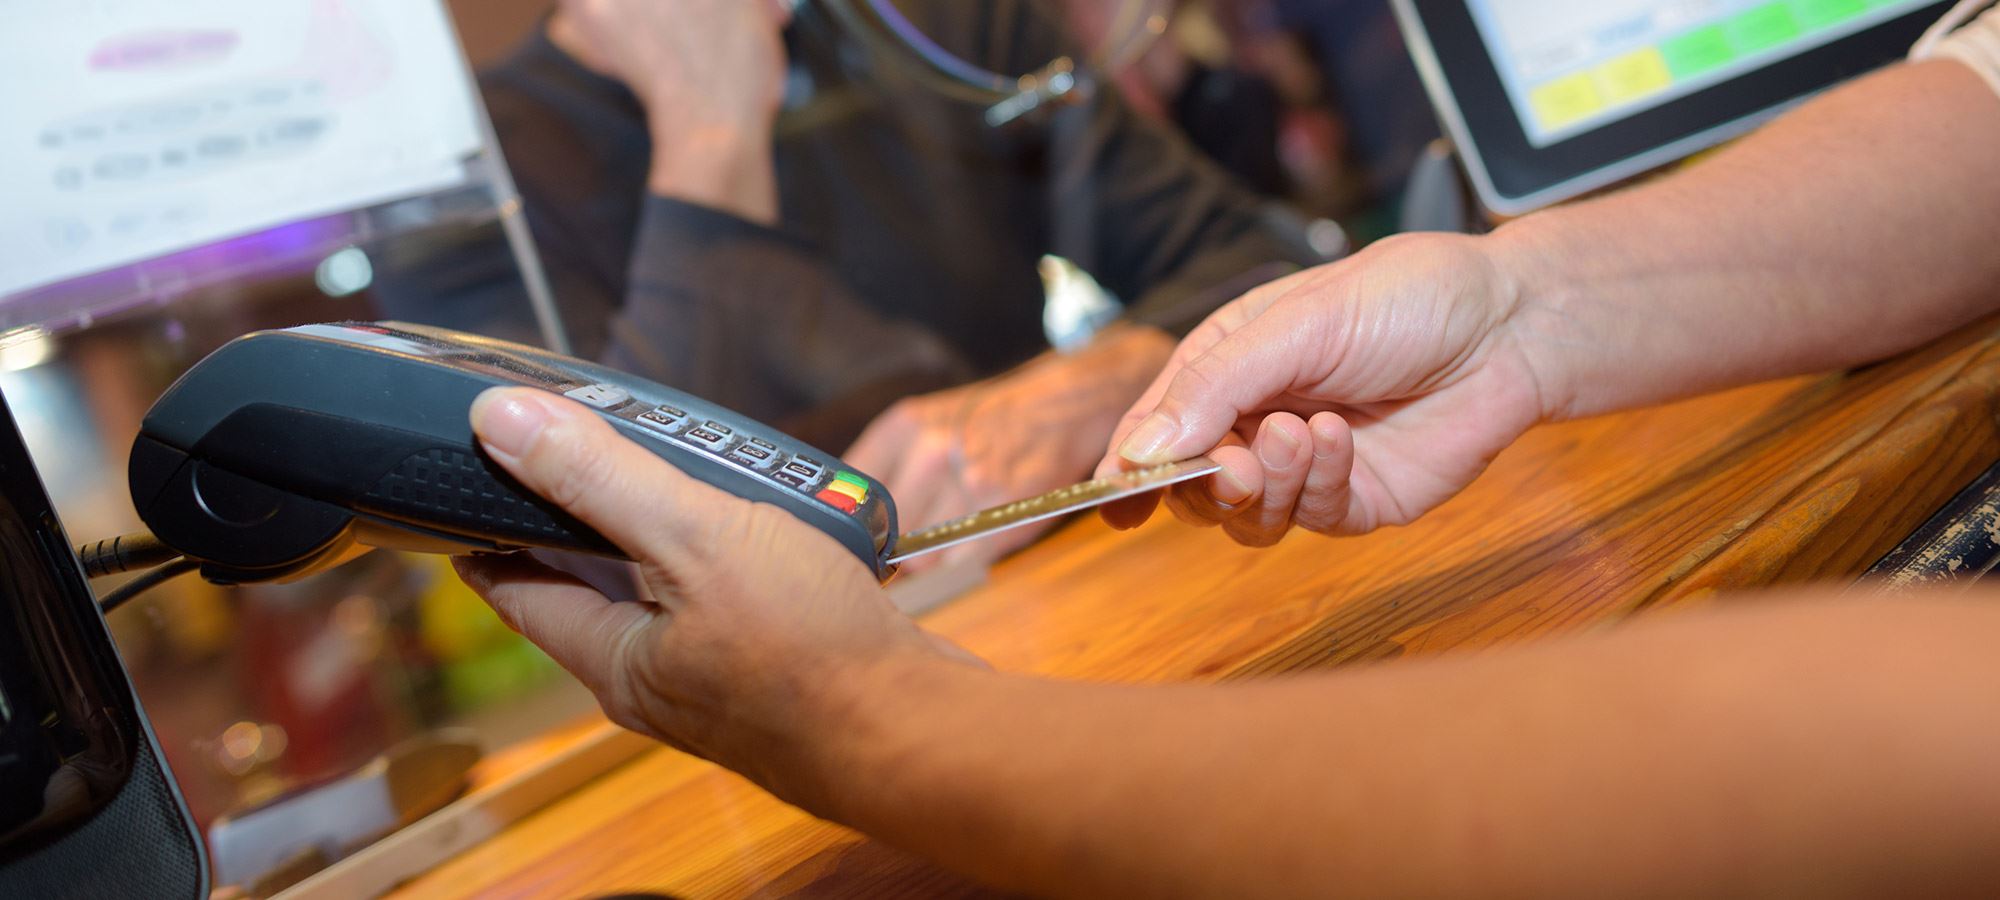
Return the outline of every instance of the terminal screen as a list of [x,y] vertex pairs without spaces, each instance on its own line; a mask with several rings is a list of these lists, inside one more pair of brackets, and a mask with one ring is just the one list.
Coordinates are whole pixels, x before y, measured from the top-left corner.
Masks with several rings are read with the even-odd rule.
[[1930,0],[1578,0],[1468,0],[1473,17],[1531,145],[1544,147],[1858,32],[1926,5]]

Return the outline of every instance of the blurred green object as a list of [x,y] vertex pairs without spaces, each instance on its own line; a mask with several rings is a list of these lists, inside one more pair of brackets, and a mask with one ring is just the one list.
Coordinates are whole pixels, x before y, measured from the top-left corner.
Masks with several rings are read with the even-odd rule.
[[410,557],[410,562],[426,574],[430,581],[417,601],[421,642],[436,657],[449,706],[459,712],[474,710],[496,700],[513,697],[551,680],[561,669],[540,650],[507,627],[485,602],[461,582],[446,558],[437,556]]
[[525,639],[509,632],[507,638],[479,655],[443,665],[442,672],[446,693],[453,708],[459,711],[473,710],[494,701],[514,698],[549,681],[561,670],[554,662]]

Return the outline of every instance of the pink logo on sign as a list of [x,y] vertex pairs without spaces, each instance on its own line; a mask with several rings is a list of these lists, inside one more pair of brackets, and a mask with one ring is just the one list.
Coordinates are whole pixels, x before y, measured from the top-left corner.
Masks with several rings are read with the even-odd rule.
[[97,71],[146,70],[189,67],[217,61],[227,56],[239,43],[239,35],[235,31],[210,29],[206,30],[160,31],[125,35],[107,40],[92,51],[89,60],[90,68]]

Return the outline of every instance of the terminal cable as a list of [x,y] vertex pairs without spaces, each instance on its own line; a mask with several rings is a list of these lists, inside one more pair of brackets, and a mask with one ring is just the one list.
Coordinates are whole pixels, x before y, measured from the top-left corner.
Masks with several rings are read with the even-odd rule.
[[104,576],[162,565],[179,557],[179,553],[160,541],[149,532],[136,532],[78,547],[76,551],[87,577],[93,579]]
[[107,614],[137,596],[169,580],[197,569],[200,565],[200,561],[182,556],[175,556],[171,561],[143,573],[101,597],[98,602],[101,611]]

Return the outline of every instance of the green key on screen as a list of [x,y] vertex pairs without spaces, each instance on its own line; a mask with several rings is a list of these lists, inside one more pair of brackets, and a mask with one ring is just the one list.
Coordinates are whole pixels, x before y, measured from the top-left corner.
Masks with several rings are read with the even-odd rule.
[[1815,30],[1831,26],[1861,14],[1867,10],[1866,0],[1798,0],[1796,7],[1799,20],[1807,30]]
[[1800,37],[1803,32],[1788,3],[1774,2],[1748,10],[1724,22],[1723,25],[1737,51],[1744,54],[1754,53],[1774,47]]
[[1692,31],[1661,44],[1661,50],[1670,70],[1677,79],[1689,78],[1725,65],[1734,60],[1737,55],[1721,26],[1712,25]]

